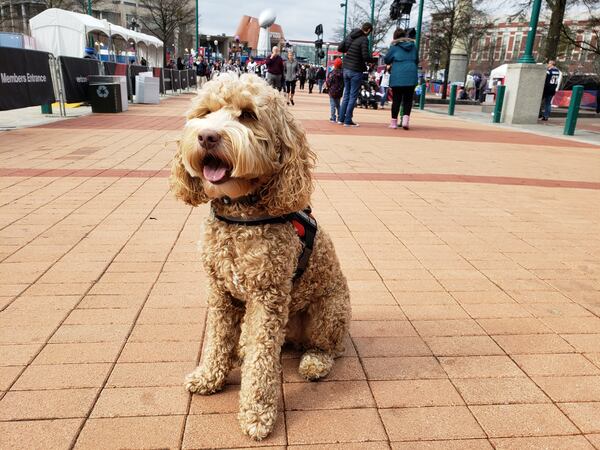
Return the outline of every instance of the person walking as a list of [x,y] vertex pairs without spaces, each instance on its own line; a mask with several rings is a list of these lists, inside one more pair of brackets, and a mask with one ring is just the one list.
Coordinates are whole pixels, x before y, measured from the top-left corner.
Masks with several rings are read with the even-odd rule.
[[541,120],[547,121],[551,113],[552,101],[557,89],[560,75],[560,72],[558,68],[556,68],[554,60],[549,60],[548,62],[545,81],[542,100],[543,111],[541,115]]
[[299,72],[299,77],[298,75],[299,83],[299,88],[302,90],[304,90],[306,79],[307,74],[306,65],[301,65]]
[[417,52],[414,40],[407,38],[405,30],[399,28],[394,31],[392,44],[389,49],[384,59],[386,64],[391,64],[390,86],[392,89],[393,98],[391,112],[391,121],[389,127],[394,129],[398,127],[398,116],[401,104],[403,108],[403,113],[401,125],[405,130],[409,130],[409,123],[418,71]]
[[344,92],[338,119],[338,123],[342,123],[347,127],[359,125],[353,121],[353,114],[364,72],[367,64],[371,58],[369,50],[368,35],[372,32],[373,28],[371,23],[365,22],[360,29],[354,29],[338,47],[338,51],[345,54],[343,62],[344,86]]
[[340,101],[343,94],[344,86],[344,80],[342,68],[343,64],[341,58],[336,58],[333,63],[333,70],[327,75],[326,83],[330,100],[330,121],[336,124],[336,118],[339,117],[340,109]]
[[280,55],[280,50],[278,46],[274,46],[272,50],[272,54],[266,59],[265,63],[267,70],[266,80],[270,86],[279,91],[281,91],[282,87],[282,79],[284,71],[284,67],[283,60]]
[[198,90],[202,87],[207,80],[207,73],[208,67],[206,63],[205,64],[204,59],[201,55],[194,64],[196,73]]
[[381,75],[380,82],[380,91],[382,95],[380,106],[383,109],[388,97],[389,85],[391,73],[390,75],[390,66],[386,65]]
[[319,90],[319,93],[322,93],[324,84],[326,79],[326,72],[323,66],[319,66],[317,70],[316,77],[317,82]]
[[285,90],[287,97],[287,105],[291,104],[294,105],[294,97],[297,78],[298,70],[298,64],[294,57],[293,52],[289,51],[287,54],[287,59],[284,65]]
[[316,68],[312,65],[308,68],[307,72],[308,84],[309,94],[312,94],[312,92],[314,85],[316,81]]

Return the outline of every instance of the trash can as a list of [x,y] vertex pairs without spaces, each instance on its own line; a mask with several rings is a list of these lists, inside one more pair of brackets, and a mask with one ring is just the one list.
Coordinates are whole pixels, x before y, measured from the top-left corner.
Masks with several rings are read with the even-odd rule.
[[92,112],[97,113],[115,113],[122,112],[121,86],[118,80],[111,79],[114,77],[96,76],[89,76],[89,97],[92,108]]
[[[116,112],[127,111],[127,78],[123,76],[119,75],[88,75],[88,81],[91,89],[91,85],[102,85],[107,86],[110,84],[118,84],[120,87],[119,106],[120,105],[119,111],[114,111]],[[94,99],[97,95],[94,91],[90,91],[90,99]],[[102,94],[105,95],[105,93],[102,89]]]

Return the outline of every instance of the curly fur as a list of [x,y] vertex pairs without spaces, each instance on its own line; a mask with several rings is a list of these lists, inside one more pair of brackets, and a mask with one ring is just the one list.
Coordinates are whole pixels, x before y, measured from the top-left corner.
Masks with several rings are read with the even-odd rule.
[[[281,379],[280,355],[283,342],[287,340],[306,349],[299,366],[299,373],[309,380],[317,380],[330,372],[335,358],[343,352],[343,341],[350,319],[349,291],[331,240],[324,230],[319,229],[309,263],[302,277],[294,282],[293,277],[302,246],[292,223],[251,226],[224,223],[211,216],[207,217],[203,240],[202,260],[209,279],[209,308],[205,345],[201,364],[186,379],[186,389],[205,396],[223,389],[227,375],[239,359],[242,363],[239,421],[243,432],[259,441],[271,432],[276,421]],[[226,74],[204,85],[187,115],[188,120],[172,164],[171,187],[176,197],[193,206],[211,201],[213,209],[220,214],[241,217],[276,216],[304,209],[309,205],[313,186],[311,174],[315,157],[300,126],[286,108],[282,96],[257,76]],[[203,174],[205,159],[211,151],[229,166],[229,178],[220,184],[211,183]],[[207,129],[217,132],[221,138],[217,148],[207,152],[199,143],[198,135]],[[244,202],[222,202],[224,196],[234,199],[253,193],[259,200],[250,205]]]

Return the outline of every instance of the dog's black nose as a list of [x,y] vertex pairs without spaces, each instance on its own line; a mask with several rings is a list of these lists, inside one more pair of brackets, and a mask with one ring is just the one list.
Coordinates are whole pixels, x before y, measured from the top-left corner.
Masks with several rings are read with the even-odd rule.
[[219,144],[221,137],[216,131],[212,130],[204,130],[199,133],[198,138],[200,145],[207,150],[211,150]]

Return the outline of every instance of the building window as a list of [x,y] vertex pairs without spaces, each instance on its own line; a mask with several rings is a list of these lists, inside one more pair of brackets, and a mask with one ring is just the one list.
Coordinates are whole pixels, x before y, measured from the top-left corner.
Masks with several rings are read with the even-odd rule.
[[520,56],[520,52],[522,39],[522,35],[520,34],[516,34],[513,49],[513,58],[517,60]]

